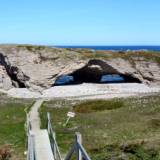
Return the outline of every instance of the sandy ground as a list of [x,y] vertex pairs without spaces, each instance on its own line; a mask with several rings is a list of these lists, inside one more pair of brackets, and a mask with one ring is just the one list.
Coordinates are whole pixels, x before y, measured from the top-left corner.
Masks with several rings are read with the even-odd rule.
[[152,87],[144,84],[130,83],[110,84],[91,84],[83,83],[85,84],[78,85],[60,86],[56,86],[49,89],[43,91],[42,94],[36,92],[32,92],[27,89],[17,88],[13,88],[8,91],[7,92],[8,95],[12,97],[21,98],[43,98],[47,99],[62,98],[67,98],[86,99],[105,98],[124,97],[149,94],[156,93],[160,93],[160,86],[158,86]]

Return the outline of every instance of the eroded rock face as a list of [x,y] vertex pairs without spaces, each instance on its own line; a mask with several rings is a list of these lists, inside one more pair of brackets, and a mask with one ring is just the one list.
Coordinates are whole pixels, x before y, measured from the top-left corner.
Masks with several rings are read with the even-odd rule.
[[141,63],[137,62],[135,62],[135,67],[137,71],[139,74],[140,75],[142,76],[143,80],[145,80],[153,83],[153,82],[157,83],[155,82],[160,82],[160,66],[158,64],[144,61],[141,61]]
[[12,82],[6,71],[5,67],[1,65],[0,66],[0,89],[8,90],[8,89],[12,88]]
[[0,52],[1,58],[0,56],[1,61],[4,61],[0,65],[4,67],[8,75],[6,74],[8,78],[13,83],[7,88],[16,87],[26,87],[30,89],[31,90],[41,91],[44,89],[51,87],[54,82],[55,81],[57,76],[64,74],[71,70],[76,69],[77,69],[85,64],[84,60],[83,62],[79,61],[79,57],[76,54],[76,52],[70,51],[62,52],[62,49],[42,48],[32,47],[34,48],[27,48],[20,46],[21,47],[15,46],[2,46],[4,47],[0,47]]
[[97,82],[99,79],[99,74],[119,74],[128,75],[138,79],[142,82],[151,84],[153,83],[160,84],[160,67],[158,63],[149,60],[147,61],[143,59],[139,60],[133,59],[132,63],[128,60],[123,59],[121,58],[117,58],[105,60],[103,58],[99,59],[94,59],[84,58],[81,53],[75,50],[71,50],[54,48],[43,47],[37,46],[0,46],[0,88],[7,90],[14,87],[21,88],[25,87],[35,91],[43,91],[43,90],[51,87],[57,78],[62,75],[69,74],[67,75],[76,74],[80,74],[83,80],[88,74],[91,80],[94,79],[93,82],[97,77]]
[[112,67],[117,69],[118,71],[119,72],[126,75],[130,75],[140,80],[141,82],[149,84],[153,84],[155,83],[160,84],[160,65],[157,63],[151,60],[148,60],[148,61],[142,58],[141,60],[132,59],[132,61],[131,62],[120,58],[116,58],[106,62],[112,66]]

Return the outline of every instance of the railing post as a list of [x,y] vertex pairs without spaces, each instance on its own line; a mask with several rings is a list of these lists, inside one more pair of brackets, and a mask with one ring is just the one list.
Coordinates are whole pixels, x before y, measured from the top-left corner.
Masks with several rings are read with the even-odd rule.
[[51,113],[47,112],[47,128],[49,135],[51,133],[50,130],[50,122],[49,124],[50,120],[50,114]]
[[72,155],[74,152],[76,148],[76,144],[74,144],[69,151],[64,160],[70,160],[72,156]]
[[28,139],[28,147],[27,156],[27,160],[34,160],[35,158],[35,149],[34,146],[35,148],[34,144],[35,146],[34,141],[34,135],[33,134],[29,134]]
[[29,148],[31,141],[30,143],[30,138],[28,134],[27,147],[27,160],[31,159],[30,158],[30,146]]
[[76,132],[76,148],[77,160],[82,160],[82,154],[80,148],[79,150],[79,145],[77,144],[82,144],[82,137],[80,133],[78,132]]
[[54,143],[53,146],[53,150],[55,159],[57,159],[56,144],[55,145],[56,136],[54,132],[53,134]]

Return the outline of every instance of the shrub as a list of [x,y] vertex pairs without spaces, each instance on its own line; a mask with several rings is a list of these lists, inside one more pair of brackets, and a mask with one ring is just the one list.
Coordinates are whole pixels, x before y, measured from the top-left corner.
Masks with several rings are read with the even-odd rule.
[[11,152],[9,146],[3,146],[1,147],[0,148],[0,160],[8,160],[11,156]]
[[110,110],[120,108],[124,106],[124,102],[122,100],[116,99],[114,100],[98,100],[85,102],[77,105],[73,107],[74,111],[78,113],[88,113],[93,112],[106,110]]

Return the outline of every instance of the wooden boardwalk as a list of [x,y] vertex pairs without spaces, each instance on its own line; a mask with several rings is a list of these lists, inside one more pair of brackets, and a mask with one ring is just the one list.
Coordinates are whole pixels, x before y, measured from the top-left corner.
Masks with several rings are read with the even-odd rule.
[[51,147],[49,138],[48,133],[49,132],[45,129],[43,130],[36,131],[35,136],[35,155],[37,160],[54,160],[54,159]]
[[[56,137],[54,129],[52,127],[50,115],[51,114],[47,113],[47,129],[40,129],[40,123],[39,110],[43,102],[43,100],[41,99],[36,101],[31,109],[31,110],[27,116],[27,134],[28,138],[27,143],[28,141],[27,148],[27,160],[63,160],[56,140]],[[90,159],[87,153],[83,147],[82,144],[81,135],[80,133],[76,133],[76,136],[75,141],[68,153],[65,157],[64,160],[71,160],[74,152],[75,154],[76,152],[76,159],[79,160],[85,159],[86,160],[90,160]]]
[[33,146],[34,150],[34,155],[36,160],[54,160],[54,158],[52,150],[48,133],[47,129],[40,129],[40,122],[39,113],[39,109],[41,106],[44,100],[40,99],[36,101],[32,107],[28,117],[29,118],[30,126],[31,128],[30,133],[32,136],[34,140]]

